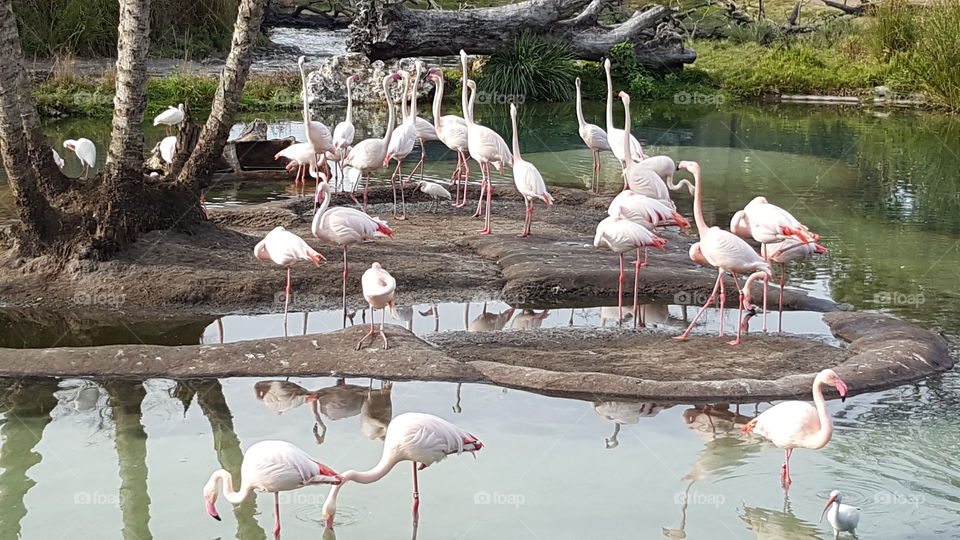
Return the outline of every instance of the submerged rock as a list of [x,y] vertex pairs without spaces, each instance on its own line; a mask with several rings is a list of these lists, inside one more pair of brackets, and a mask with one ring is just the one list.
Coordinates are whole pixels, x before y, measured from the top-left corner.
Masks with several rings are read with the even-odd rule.
[[[399,70],[406,70],[413,74],[416,59],[410,58],[386,62],[378,60],[372,62],[361,53],[347,53],[321,59],[308,76],[307,85],[308,99],[311,104],[346,102],[346,78],[356,74],[360,79],[353,84],[353,98],[356,103],[375,102],[382,102],[382,82],[383,78]],[[422,100],[431,95],[434,84],[424,76],[418,87],[418,98]],[[395,100],[399,98],[403,84],[396,84],[391,89]],[[432,67],[427,64],[425,69]]]

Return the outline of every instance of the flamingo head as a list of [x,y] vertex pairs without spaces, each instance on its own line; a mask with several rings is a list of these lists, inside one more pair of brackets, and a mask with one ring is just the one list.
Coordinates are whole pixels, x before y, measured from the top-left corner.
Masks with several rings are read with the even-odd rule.
[[848,388],[845,382],[831,369],[825,369],[818,374],[817,378],[824,383],[835,387],[840,396],[842,401],[844,401],[848,393]]
[[697,242],[690,246],[689,253],[689,258],[693,261],[697,263],[705,266],[709,266],[709,262],[708,262],[702,252],[700,242]]
[[611,69],[611,63],[609,58],[605,58],[603,64],[604,62],[604,69],[609,73]]
[[75,151],[75,141],[73,140],[65,140],[63,144],[64,148],[69,149],[67,150]]
[[388,166],[389,162],[392,158],[394,153],[388,152],[385,156],[384,160],[382,165],[385,167]]
[[299,67],[303,67],[305,63],[305,56],[300,56],[297,62]]
[[828,510],[835,502],[839,504],[841,501],[842,497],[841,493],[837,490],[833,490],[829,495],[829,497],[821,515],[820,522],[822,522],[823,518]]
[[209,515],[218,521],[222,521],[216,509],[215,504],[217,497],[218,478],[216,472],[204,487],[203,490],[203,495],[205,502],[206,510]]
[[700,164],[694,161],[682,161],[677,164],[678,169],[684,169],[689,171],[693,174],[697,174],[700,170]]
[[823,246],[819,244],[814,244],[814,249],[815,253],[822,254],[826,254],[830,252]]
[[270,259],[266,243],[266,238],[257,244],[254,249],[254,256],[259,260],[269,261]]
[[580,77],[576,77],[575,82],[575,86],[579,89],[581,85],[581,81]]
[[618,97],[621,99],[625,106],[629,106],[630,102],[630,95],[623,91],[618,92]]

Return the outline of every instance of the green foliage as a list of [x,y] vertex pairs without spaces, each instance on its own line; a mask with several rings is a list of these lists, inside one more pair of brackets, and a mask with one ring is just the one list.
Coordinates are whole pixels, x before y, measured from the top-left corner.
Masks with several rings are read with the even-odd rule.
[[623,41],[612,46],[609,52],[609,58],[611,62],[611,67],[612,77],[618,80],[631,80],[640,67],[637,62],[633,44],[629,41]]
[[960,111],[960,30],[960,4],[954,0],[934,0],[923,12],[919,13],[913,23],[917,31],[911,48],[907,53],[897,56],[897,64],[926,96],[935,103],[955,111]]
[[739,25],[731,25],[725,29],[725,34],[732,43],[740,44],[752,42],[764,45],[770,44],[781,36],[781,32],[771,24],[766,21],[758,21]]
[[629,87],[629,91],[632,98],[637,99],[648,99],[654,97],[656,92],[656,82],[652,76],[644,70],[638,70],[630,80]]
[[571,98],[572,92],[571,82],[576,76],[577,68],[572,58],[569,45],[563,42],[538,36],[525,32],[520,34],[510,46],[491,55],[482,68],[482,73],[478,80],[479,91],[531,101],[565,101]]
[[877,59],[883,61],[889,61],[898,53],[911,50],[917,39],[919,34],[917,10],[905,0],[886,0],[877,4],[871,27],[868,33],[870,45]]

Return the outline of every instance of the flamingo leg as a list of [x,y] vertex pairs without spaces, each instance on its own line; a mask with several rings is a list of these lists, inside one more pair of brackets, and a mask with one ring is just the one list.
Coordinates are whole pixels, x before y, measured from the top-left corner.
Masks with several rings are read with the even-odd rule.
[[722,282],[723,274],[723,270],[718,270],[718,276],[711,294],[704,306],[700,309],[686,330],[680,335],[675,337],[675,339],[683,340],[687,338],[696,322],[703,314],[709,306],[714,303],[719,288]]
[[[721,269],[720,276],[720,287],[719,310],[719,331],[718,336],[723,338],[724,332],[724,320],[725,298],[724,273]],[[736,279],[733,280],[736,282]]]
[[454,180],[454,185],[456,190],[453,202],[454,207],[459,203],[460,197],[460,193],[462,173],[462,153],[459,151],[457,151],[457,165],[456,169],[449,179]]
[[[390,181],[392,187],[393,195],[393,215],[395,219],[403,219],[398,216],[397,209],[397,195],[396,184],[395,180],[397,175],[400,170],[402,163],[401,161],[398,161],[395,170],[391,176]],[[402,180],[402,173],[401,175],[401,182]],[[402,191],[402,184],[401,189]]]
[[279,492],[274,492],[275,498],[275,519],[274,534],[275,538],[279,538],[281,529],[280,522]]
[[738,345],[741,341],[741,335],[746,325],[746,320],[742,324],[741,321],[743,309],[746,302],[746,290],[740,288],[738,280],[735,273],[733,272],[734,282],[738,290],[738,299],[737,332],[737,337],[733,340],[729,341],[728,344],[733,345]]
[[348,275],[347,252],[347,248],[345,244],[343,247],[343,256],[342,289],[342,302],[343,324],[344,329],[346,326],[347,313],[346,302],[346,288]]
[[418,475],[418,470],[416,462],[412,462],[413,470],[413,503],[412,510],[414,522],[417,522],[419,518],[419,498]]
[[622,305],[624,274],[624,257],[621,252],[619,255],[619,266],[618,289],[618,324],[622,325],[623,320]]
[[[381,337],[383,341],[383,349],[386,350],[388,349],[388,342],[384,330],[385,318],[386,310],[385,308],[381,310],[382,314],[380,328],[379,332]],[[373,321],[373,316],[371,313],[371,324]]]
[[640,315],[638,301],[639,279],[641,271],[641,267],[646,265],[646,248],[644,248],[644,259],[641,263],[640,253],[641,249],[637,247],[637,257],[635,265],[635,275],[634,290],[633,305],[634,327],[638,327],[645,328],[645,324],[644,321],[640,320]]
[[525,209],[525,216],[524,220],[523,231],[516,237],[526,237],[530,235],[528,223],[531,220],[533,208],[532,207],[532,201],[526,198],[524,199]]
[[475,213],[472,217],[477,217],[481,215],[483,202],[483,196],[490,183],[489,170],[486,163],[480,162],[479,164],[481,175],[481,185],[480,198],[478,201],[477,209]]
[[779,297],[778,322],[778,332],[782,332],[783,299],[786,280],[785,273],[785,263],[781,263],[780,291]]
[[[481,171],[485,172],[486,182],[486,211],[484,219],[484,228],[476,232],[482,235],[486,235],[491,234],[492,189],[492,183],[490,179],[490,167],[489,163],[481,164]],[[483,199],[481,196],[480,202],[481,206],[483,203]]]
[[288,310],[290,301],[291,291],[291,269],[288,265],[286,275],[285,299],[284,310],[284,329],[285,337],[287,334],[287,328]]
[[460,154],[463,155],[463,164],[464,168],[463,183],[463,200],[456,206],[460,208],[466,205],[468,200],[467,191],[468,188],[470,171],[469,166],[469,162],[465,154],[461,150]]
[[789,463],[792,453],[793,449],[788,447],[785,451],[785,461],[781,468],[782,470],[782,485],[786,488],[792,483],[792,479],[790,475],[789,468]]
[[374,308],[371,307],[371,314],[370,327],[368,333],[362,338],[360,340],[356,346],[355,350],[361,350],[364,346],[367,339],[375,335],[376,331],[374,320],[374,313],[373,315]]
[[593,152],[593,165],[591,185],[591,191],[594,193],[599,193],[599,151],[595,150]]
[[368,187],[371,179],[369,175],[364,183],[363,200],[363,211],[366,212],[368,205]]

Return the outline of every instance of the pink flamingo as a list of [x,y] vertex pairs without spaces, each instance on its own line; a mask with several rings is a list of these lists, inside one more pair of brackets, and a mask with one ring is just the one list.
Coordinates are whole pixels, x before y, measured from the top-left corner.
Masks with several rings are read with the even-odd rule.
[[[634,313],[638,313],[638,290],[640,269],[647,264],[646,249],[651,246],[662,250],[667,241],[640,225],[624,218],[620,215],[606,217],[598,224],[594,241],[594,247],[606,247],[619,255],[618,306],[618,321],[622,323],[623,319],[622,308],[622,300],[624,277],[624,253],[631,250],[636,249],[637,257],[635,268],[634,299]],[[645,254],[642,262],[640,255],[641,247]]]
[[382,315],[379,333],[383,340],[384,350],[388,349],[388,342],[384,332],[384,323],[387,306],[393,307],[396,287],[396,280],[376,261],[362,276],[361,281],[363,295],[371,309],[370,331],[357,343],[356,350],[362,349],[366,340],[375,334],[374,318],[373,313],[375,309],[381,309]]
[[241,483],[239,491],[234,491],[232,475],[222,468],[213,473],[203,489],[203,496],[206,503],[206,509],[210,516],[220,521],[215,505],[221,482],[223,497],[235,505],[240,504],[256,490],[273,493],[275,501],[275,520],[274,535],[279,538],[280,526],[279,492],[298,489],[306,486],[327,484],[340,485],[343,479],[333,470],[310,457],[306,452],[289,442],[273,440],[257,442],[245,452],[241,466]]
[[332,529],[335,515],[338,495],[343,484],[350,481],[362,484],[368,484],[378,481],[391,471],[396,464],[402,461],[411,461],[413,468],[413,511],[414,521],[418,520],[419,496],[417,472],[442,460],[448,455],[479,451],[484,446],[476,437],[446,420],[433,415],[421,413],[405,413],[397,416],[389,423],[384,440],[384,449],[380,460],[375,467],[367,471],[346,471],[341,475],[345,482],[333,487],[322,509],[327,528]]
[[690,224],[685,218],[660,200],[636,193],[628,189],[617,195],[610,204],[608,208],[608,215],[613,216],[620,215],[629,220],[643,226],[649,230],[654,230],[661,227],[675,225],[684,230],[689,229]]
[[[400,125],[393,130],[383,162],[383,166],[387,166],[392,158],[397,164],[390,181],[393,188],[394,210],[394,218],[400,220],[406,219],[405,208],[405,198],[403,188],[404,179],[401,168],[404,160],[412,151],[416,140],[416,131],[413,116],[408,108],[406,97],[410,87],[410,75],[404,71],[399,73],[403,79],[403,92],[401,96],[401,104],[402,116]],[[396,185],[394,179],[399,176],[402,210],[402,215],[397,215]]]
[[[781,242],[761,245],[761,254],[769,261],[780,263],[781,270],[780,277],[779,312],[779,326],[778,331],[782,331],[783,295],[786,282],[785,268],[787,263],[815,254],[825,254],[829,251],[823,246],[817,243],[806,243],[794,238],[790,238]],[[763,328],[766,329],[766,323]]]
[[578,76],[575,80],[576,94],[576,111],[578,122],[578,133],[588,148],[590,148],[593,154],[593,174],[591,184],[591,191],[595,193],[599,193],[599,178],[601,166],[600,156],[600,152],[612,150],[606,133],[603,129],[594,124],[586,123],[582,110],[581,87],[581,81]]
[[[720,294],[720,323],[719,336],[723,336],[723,313],[725,300],[724,277],[725,273],[730,272],[739,293],[738,322],[744,309],[752,311],[749,300],[750,288],[754,280],[759,278],[768,279],[771,274],[770,265],[761,257],[743,240],[734,234],[716,227],[708,227],[703,216],[702,201],[701,168],[697,162],[683,161],[678,166],[688,170],[693,174],[695,181],[694,213],[700,241],[690,247],[690,258],[701,264],[707,263],[718,269],[718,276],[711,295],[685,331],[675,339],[687,339],[695,323],[715,300],[719,288]],[[738,323],[737,337],[728,344],[735,345],[740,343],[745,323]],[[751,273],[742,290],[739,285],[737,273]],[[764,296],[766,293],[766,285],[764,285]]]
[[423,181],[423,169],[426,157],[424,141],[434,141],[439,140],[439,135],[433,124],[422,118],[417,115],[417,108],[418,88],[424,67],[424,63],[418,59],[415,63],[415,77],[412,88],[412,94],[410,100],[410,113],[412,117],[416,134],[416,138],[421,150],[421,155],[420,159],[408,177],[408,181],[412,178],[419,167],[420,170],[420,181]]
[[311,261],[318,267],[321,260],[325,260],[324,256],[309,246],[303,239],[281,227],[276,227],[261,240],[254,248],[254,254],[257,259],[273,262],[278,265],[286,267],[286,279],[284,313],[284,326],[286,330],[288,309],[291,293],[291,266],[298,261]]
[[335,151],[333,137],[328,127],[321,122],[312,120],[306,86],[307,86],[306,74],[304,69],[305,57],[301,55],[298,59],[298,66],[301,78],[303,110],[303,118],[307,141],[312,144],[315,150],[318,155]]
[[318,186],[318,197],[322,199],[311,224],[311,229],[314,236],[324,241],[334,243],[342,247],[343,255],[343,265],[342,304],[344,316],[346,318],[346,286],[348,275],[347,250],[348,246],[381,237],[392,237],[393,232],[384,221],[374,218],[356,208],[340,207],[329,208],[330,200],[330,188],[325,176]]
[[525,208],[525,219],[523,232],[516,236],[525,237],[531,234],[533,207],[533,200],[542,199],[548,208],[552,205],[553,199],[548,192],[541,174],[534,164],[522,159],[520,154],[517,123],[517,109],[515,104],[511,103],[512,136],[513,150],[513,161],[512,170],[517,190],[524,196]]
[[674,175],[677,169],[677,164],[673,159],[665,155],[658,155],[645,158],[637,162],[638,166],[654,171],[666,184],[670,191],[675,191],[686,185],[690,194],[692,195],[694,191],[694,187],[688,180],[684,179],[677,182],[674,181]]
[[[389,92],[389,84],[401,78],[399,72],[383,77],[382,88],[388,107],[388,122],[384,136],[380,138],[373,138],[362,140],[351,148],[342,162],[343,167],[350,166],[367,176],[364,184],[363,201],[363,211],[365,212],[367,208],[368,197],[369,175],[383,166],[395,124],[395,113],[393,101]],[[351,197],[359,206],[359,203],[351,191]],[[356,183],[352,188],[356,189]]]
[[[613,125],[613,89],[611,73],[611,65],[609,59],[605,59],[604,64],[607,82],[606,121],[606,131],[608,142],[615,157],[622,163],[629,161],[640,161],[646,157],[638,140],[633,136],[628,134],[629,140],[628,144],[623,143],[623,130],[616,129]],[[629,148],[629,152],[624,152],[624,148]]]
[[[345,116],[345,120],[338,123],[335,127],[332,135],[334,150],[331,155],[327,155],[327,160],[340,164],[346,156],[355,138],[355,127],[353,123],[353,112],[352,91],[353,83],[359,79],[355,74],[346,79],[345,84],[346,88],[347,106]],[[343,185],[342,171],[342,167],[338,167],[340,174],[336,179],[341,190]]]
[[[295,176],[295,190],[301,181],[305,191],[306,179],[306,172],[307,168],[315,169],[318,167],[316,153],[312,144],[308,142],[291,144],[274,155],[274,159],[276,160],[282,157],[289,160],[286,169],[291,170],[297,167],[297,172]],[[298,194],[302,193],[298,190]]]
[[[441,105],[444,92],[444,79],[443,74],[439,69],[433,68],[428,72],[428,76],[435,84],[435,94],[433,104],[434,127],[440,140],[450,149],[456,151],[458,158],[457,167],[451,179],[455,179],[456,193],[453,206],[460,208],[466,205],[467,197],[467,186],[469,179],[469,167],[466,155],[468,148],[468,130],[466,121],[461,117],[454,115],[440,115]],[[460,202],[460,185],[463,180],[463,202]]]
[[769,440],[776,446],[785,450],[785,461],[781,468],[781,478],[783,486],[788,486],[791,482],[789,462],[794,448],[820,449],[828,443],[832,436],[833,426],[829,412],[826,407],[822,389],[823,384],[834,386],[844,401],[848,391],[847,386],[832,369],[824,369],[813,380],[812,391],[815,407],[804,401],[787,401],[774,406],[746,424],[741,431],[755,433]]

